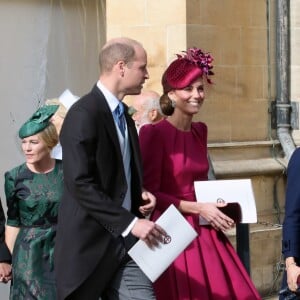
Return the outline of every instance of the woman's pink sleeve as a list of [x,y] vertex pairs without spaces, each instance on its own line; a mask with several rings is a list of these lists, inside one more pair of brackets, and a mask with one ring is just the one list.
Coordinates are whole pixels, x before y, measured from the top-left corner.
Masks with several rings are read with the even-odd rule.
[[179,206],[180,200],[173,196],[165,193],[161,192],[161,185],[163,173],[163,168],[164,162],[168,154],[164,146],[164,141],[159,131],[155,126],[151,125],[144,125],[140,130],[139,134],[139,138],[142,158],[143,166],[144,177],[144,182],[143,187],[155,195],[157,199],[157,204],[156,208],[162,212],[167,209],[169,205],[173,204],[177,207]]

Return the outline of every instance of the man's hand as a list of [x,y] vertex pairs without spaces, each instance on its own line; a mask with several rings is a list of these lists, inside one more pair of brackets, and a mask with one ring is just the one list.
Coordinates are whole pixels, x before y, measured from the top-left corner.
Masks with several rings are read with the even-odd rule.
[[139,211],[141,212],[144,217],[145,215],[145,217],[150,215],[154,209],[156,204],[156,197],[151,193],[145,190],[142,193],[143,205],[139,207]]
[[142,240],[147,244],[149,248],[151,248],[159,246],[159,243],[163,243],[164,238],[167,234],[160,226],[149,220],[145,219],[138,219],[131,231],[132,234]]
[[288,263],[287,261],[286,266],[287,276],[287,280],[288,286],[291,291],[295,292],[298,287],[298,279],[300,275],[300,267],[295,264],[297,263]]
[[11,281],[12,276],[11,269],[11,265],[8,263],[3,263],[5,262],[1,263],[0,264],[0,282],[5,283],[7,283],[10,279]]

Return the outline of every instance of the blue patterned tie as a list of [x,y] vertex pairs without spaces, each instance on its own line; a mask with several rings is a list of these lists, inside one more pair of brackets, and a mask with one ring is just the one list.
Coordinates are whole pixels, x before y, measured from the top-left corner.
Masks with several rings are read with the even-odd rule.
[[116,108],[113,113],[115,119],[121,132],[123,136],[124,138],[125,136],[125,123],[124,110],[124,106],[122,102],[120,102]]

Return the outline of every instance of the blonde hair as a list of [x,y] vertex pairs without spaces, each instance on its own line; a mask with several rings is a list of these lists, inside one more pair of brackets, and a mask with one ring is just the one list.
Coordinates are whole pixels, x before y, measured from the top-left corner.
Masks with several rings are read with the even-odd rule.
[[58,143],[59,139],[55,126],[51,123],[49,123],[49,125],[42,131],[37,134],[40,136],[40,137],[44,142],[49,149],[52,150],[57,143]]
[[56,112],[55,114],[64,119],[67,113],[67,108],[62,104],[58,98],[54,98],[52,99],[47,99],[45,102],[46,105],[59,105],[59,107]]

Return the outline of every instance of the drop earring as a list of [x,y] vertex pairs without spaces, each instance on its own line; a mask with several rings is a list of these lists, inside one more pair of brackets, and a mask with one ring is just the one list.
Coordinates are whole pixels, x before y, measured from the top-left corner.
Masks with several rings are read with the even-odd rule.
[[175,101],[171,99],[171,105],[174,109],[176,106],[176,101]]

